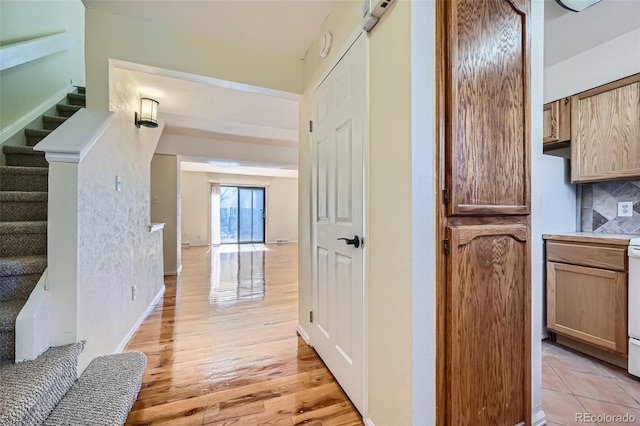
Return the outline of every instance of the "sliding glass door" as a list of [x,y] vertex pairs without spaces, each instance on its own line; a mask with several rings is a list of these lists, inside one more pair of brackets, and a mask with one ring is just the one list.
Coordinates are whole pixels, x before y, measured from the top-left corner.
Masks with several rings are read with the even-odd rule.
[[222,244],[229,243],[264,243],[265,239],[265,189],[261,188],[230,186],[220,186],[220,232],[221,236],[220,241]]

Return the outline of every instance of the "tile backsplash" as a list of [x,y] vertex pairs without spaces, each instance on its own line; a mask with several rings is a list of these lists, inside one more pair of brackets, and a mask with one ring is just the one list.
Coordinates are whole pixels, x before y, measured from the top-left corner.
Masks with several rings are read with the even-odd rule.
[[[582,185],[581,214],[581,228],[583,232],[589,232],[623,234],[640,234],[640,181],[619,181],[602,183],[586,184]],[[633,217],[617,217],[617,202],[629,202],[633,202]]]

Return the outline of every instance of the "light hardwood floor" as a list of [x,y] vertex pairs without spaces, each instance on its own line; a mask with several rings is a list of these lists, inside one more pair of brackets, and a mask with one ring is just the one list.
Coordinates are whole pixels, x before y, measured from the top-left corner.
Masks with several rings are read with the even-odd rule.
[[361,417],[315,352],[296,334],[297,314],[297,244],[284,246],[268,245],[268,251],[237,251],[236,246],[210,249],[206,247],[191,248],[182,250],[183,272],[181,278],[165,277],[166,291],[163,299],[139,328],[126,349],[143,351],[148,357],[142,388],[127,421],[126,425],[299,425],[362,425]]

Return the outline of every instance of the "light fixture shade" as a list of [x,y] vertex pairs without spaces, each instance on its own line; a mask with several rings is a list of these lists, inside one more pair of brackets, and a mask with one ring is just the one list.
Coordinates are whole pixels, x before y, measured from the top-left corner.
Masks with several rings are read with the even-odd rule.
[[566,9],[570,10],[574,12],[579,12],[601,1],[602,0],[556,0],[559,5]]
[[156,100],[149,98],[140,98],[140,111],[139,116],[136,111],[135,118],[135,123],[138,129],[141,125],[147,127],[154,128],[158,127],[157,118],[157,109],[159,104]]

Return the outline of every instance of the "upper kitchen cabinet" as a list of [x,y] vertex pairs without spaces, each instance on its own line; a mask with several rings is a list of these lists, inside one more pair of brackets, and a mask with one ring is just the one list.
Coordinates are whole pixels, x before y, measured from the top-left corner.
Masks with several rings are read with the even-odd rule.
[[571,101],[570,96],[544,105],[543,114],[543,149],[546,154],[562,156],[568,158],[570,156],[571,122]]
[[572,182],[590,182],[640,177],[640,73],[575,95],[571,97],[571,160]]

